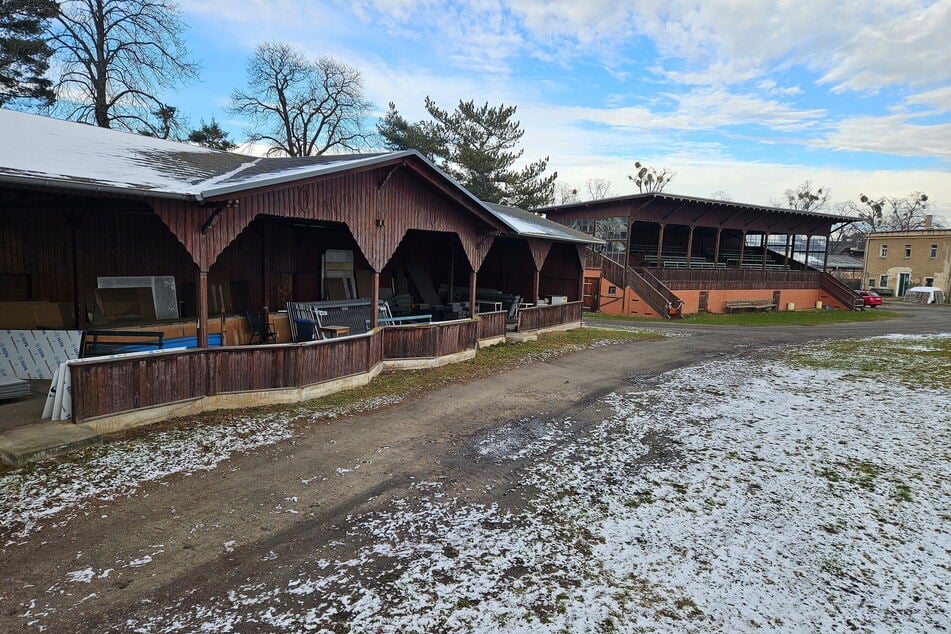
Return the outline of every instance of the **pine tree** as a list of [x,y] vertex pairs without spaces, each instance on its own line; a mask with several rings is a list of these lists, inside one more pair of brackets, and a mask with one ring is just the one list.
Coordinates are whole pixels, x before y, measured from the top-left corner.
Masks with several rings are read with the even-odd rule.
[[231,141],[228,137],[228,133],[222,129],[213,116],[211,122],[207,123],[202,119],[200,127],[192,130],[186,139],[190,142],[207,148],[226,151],[230,151],[237,148],[237,144]]
[[45,39],[45,22],[58,15],[58,4],[53,0],[0,0],[0,106],[18,99],[38,100],[44,105],[52,105],[55,98],[51,81],[44,76],[47,71],[52,50]]
[[487,103],[477,107],[473,101],[460,101],[453,111],[440,109],[428,96],[424,104],[433,121],[409,123],[396,109],[392,102],[388,112],[376,126],[387,148],[394,150],[414,149],[433,161],[481,200],[532,209],[554,203],[556,173],[545,175],[549,160],[548,156],[519,168],[515,167],[525,152],[517,145],[524,134],[520,122],[512,120],[517,110],[517,106],[491,106]]

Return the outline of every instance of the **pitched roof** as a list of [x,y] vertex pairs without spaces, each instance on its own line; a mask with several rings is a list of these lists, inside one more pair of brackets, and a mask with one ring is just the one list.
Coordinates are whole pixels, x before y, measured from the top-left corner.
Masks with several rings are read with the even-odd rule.
[[0,147],[0,181],[89,190],[109,191],[157,197],[188,198],[198,200],[212,196],[390,160],[413,152],[300,157],[262,158],[215,150],[183,143],[8,110],[0,110],[0,137],[5,141]]
[[803,211],[786,208],[766,206],[754,204],[698,197],[661,192],[641,193],[596,200],[552,206],[543,208],[537,211],[554,214],[573,209],[589,208],[606,205],[629,202],[653,200],[667,200],[683,203],[692,203],[700,205],[715,205],[735,209],[739,211],[757,211],[771,213],[812,217],[826,219],[836,223],[847,223],[859,221],[860,218],[835,214],[829,214],[811,211]]
[[557,241],[584,244],[599,244],[603,241],[592,236],[578,231],[534,213],[517,207],[493,203],[486,203],[487,207],[504,222],[513,229],[516,234],[523,237],[535,237]]

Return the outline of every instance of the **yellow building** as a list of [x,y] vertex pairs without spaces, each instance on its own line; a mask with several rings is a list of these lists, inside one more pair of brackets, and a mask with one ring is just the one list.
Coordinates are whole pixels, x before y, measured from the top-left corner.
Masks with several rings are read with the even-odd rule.
[[943,290],[946,298],[951,294],[951,229],[923,229],[923,230],[870,233],[866,242],[863,281],[871,289],[889,289],[894,296],[903,296],[908,289],[915,286],[934,286]]

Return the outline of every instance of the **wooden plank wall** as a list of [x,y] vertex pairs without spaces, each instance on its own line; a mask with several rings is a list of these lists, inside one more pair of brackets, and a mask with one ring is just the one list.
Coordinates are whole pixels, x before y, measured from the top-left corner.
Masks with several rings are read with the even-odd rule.
[[553,295],[566,296],[571,301],[577,301],[581,299],[579,295],[580,284],[579,280],[583,274],[576,246],[562,243],[553,245],[543,266],[540,271],[540,282],[539,286],[540,296],[544,297]]
[[396,249],[405,232],[410,229],[451,232],[458,234],[472,268],[478,269],[491,245],[494,228],[434,186],[407,165],[390,174],[391,166],[259,191],[239,198],[237,206],[226,208],[216,221],[213,229],[204,234],[200,229],[214,210],[193,203],[173,200],[157,200],[153,202],[156,211],[202,268],[207,270],[228,245],[260,214],[346,223],[371,267],[380,272]]
[[[77,229],[77,245],[80,298],[91,310],[94,303],[97,276],[174,275],[180,282],[194,280],[197,270],[186,251],[155,214],[130,202],[128,211],[113,209],[88,209]],[[28,275],[31,297],[20,298],[42,301],[73,302],[73,275],[71,253],[71,230],[61,211],[47,208],[3,208],[0,226],[0,275]]]
[[518,312],[518,332],[527,332],[553,326],[581,321],[582,313],[582,302],[575,301],[560,305],[540,306],[522,309]]
[[819,287],[821,273],[814,271],[771,271],[728,269],[713,270],[675,269],[657,269],[654,274],[659,276],[667,287],[673,290],[683,289],[696,290],[732,290],[755,289],[814,289]]
[[95,417],[121,413],[145,407],[172,404],[206,396],[221,394],[303,387],[370,372],[385,359],[432,358],[476,349],[479,325],[477,319],[430,325],[386,327],[364,336],[297,344],[199,349],[127,359],[92,359],[70,366],[73,389],[73,422],[80,423]]
[[479,323],[478,337],[480,340],[500,337],[505,335],[506,329],[506,321],[507,311],[496,311],[498,312],[479,313]]

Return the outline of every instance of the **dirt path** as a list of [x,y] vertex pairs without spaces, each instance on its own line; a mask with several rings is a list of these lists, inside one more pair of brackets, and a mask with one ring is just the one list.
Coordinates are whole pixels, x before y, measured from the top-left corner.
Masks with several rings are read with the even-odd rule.
[[269,586],[286,584],[302,566],[348,556],[358,538],[347,534],[347,515],[374,511],[396,497],[413,497],[420,482],[439,481],[451,495],[518,508],[524,492],[519,486],[519,461],[498,464],[473,452],[472,439],[510,421],[526,418],[570,417],[577,431],[599,419],[598,398],[643,378],[719,356],[749,354],[762,346],[891,333],[925,333],[951,330],[951,311],[909,307],[905,319],[807,328],[751,328],[663,326],[687,335],[587,350],[485,379],[440,389],[422,398],[370,414],[311,427],[292,439],[236,457],[209,471],[148,484],[131,497],[90,505],[85,516],[32,535],[25,545],[10,546],[0,554],[3,581],[0,631],[20,631],[29,624],[54,632],[125,630],[127,619],[155,615],[167,604],[186,606],[212,600],[238,585],[253,582]]

